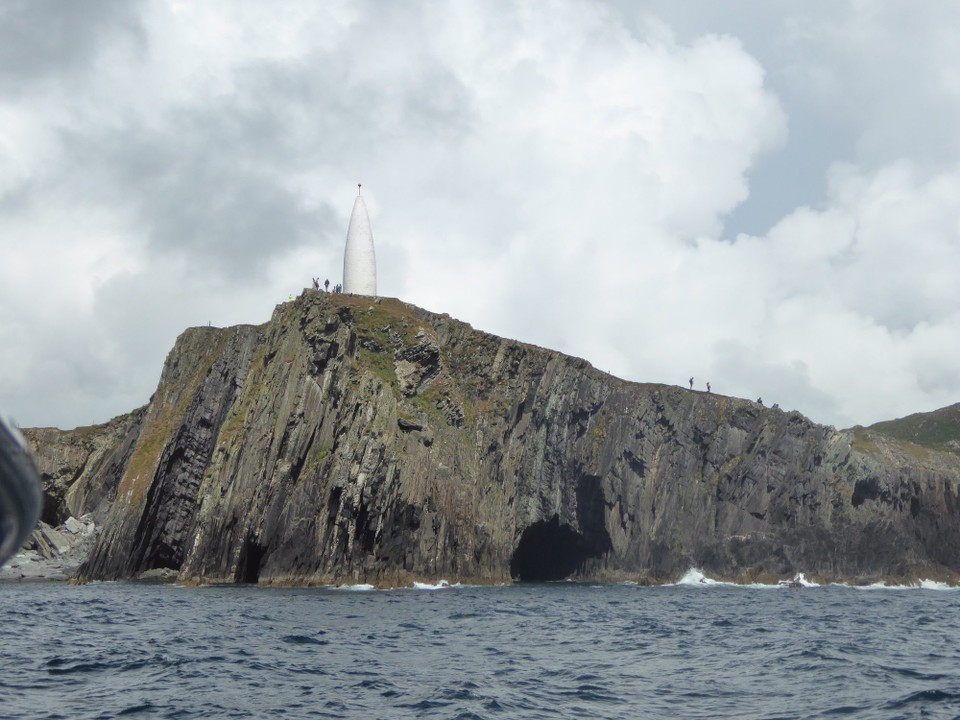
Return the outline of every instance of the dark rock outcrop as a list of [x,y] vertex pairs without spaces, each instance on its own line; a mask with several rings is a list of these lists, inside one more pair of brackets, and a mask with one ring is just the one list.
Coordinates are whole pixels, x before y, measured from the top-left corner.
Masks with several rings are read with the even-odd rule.
[[802,571],[821,580],[956,579],[960,570],[960,457],[867,430],[839,431],[746,400],[694,392],[678,387],[624,382],[598,371],[582,360],[476,331],[463,323],[391,300],[306,291],[294,302],[280,305],[265,326],[188,329],[170,352],[156,393],[147,407],[96,431],[103,444],[88,452],[77,438],[89,431],[27,433],[44,459],[59,458],[60,471],[46,471],[63,514],[98,510],[104,528],[79,576],[84,580],[130,578],[168,568],[182,582],[308,584],[359,582],[393,585],[440,577],[473,582],[562,579],[668,581],[694,566],[713,576],[739,580],[770,580]]

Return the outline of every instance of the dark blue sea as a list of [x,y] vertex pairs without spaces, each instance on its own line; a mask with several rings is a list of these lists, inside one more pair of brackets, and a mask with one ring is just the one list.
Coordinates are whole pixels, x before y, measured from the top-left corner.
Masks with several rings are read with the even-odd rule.
[[373,591],[334,589],[187,588],[132,584],[0,584],[0,718],[445,718],[954,718],[960,716],[960,591],[944,589],[859,589],[837,586],[796,589],[693,583],[662,587],[556,584]]

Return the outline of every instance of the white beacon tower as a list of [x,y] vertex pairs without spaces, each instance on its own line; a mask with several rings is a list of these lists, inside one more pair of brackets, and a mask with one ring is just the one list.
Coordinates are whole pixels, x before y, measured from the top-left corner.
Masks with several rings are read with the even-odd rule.
[[344,257],[343,280],[343,292],[362,295],[376,296],[376,265],[374,245],[371,227],[365,203],[360,192],[361,185],[358,183],[358,194],[353,207],[348,227]]

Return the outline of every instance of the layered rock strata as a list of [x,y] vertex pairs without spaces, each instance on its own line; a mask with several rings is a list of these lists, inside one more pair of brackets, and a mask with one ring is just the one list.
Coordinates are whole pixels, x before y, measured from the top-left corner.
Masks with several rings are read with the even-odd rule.
[[818,580],[956,579],[960,570],[960,458],[865,430],[841,431],[814,424],[798,413],[767,409],[748,401],[669,386],[626,382],[600,372],[580,359],[476,331],[464,323],[392,300],[305,291],[295,302],[282,304],[264,326],[189,329],[178,340],[166,362],[157,391],[146,407],[97,431],[104,444],[71,465],[65,458],[82,430],[55,436],[38,430],[28,434],[43,459],[60,457],[63,473],[45,471],[65,509],[76,515],[95,508],[103,528],[79,576],[82,580],[131,578],[166,568],[184,583],[320,584],[360,582],[402,586],[417,578],[486,582],[564,579],[653,582],[671,581],[691,567],[733,580],[771,580],[801,571]]

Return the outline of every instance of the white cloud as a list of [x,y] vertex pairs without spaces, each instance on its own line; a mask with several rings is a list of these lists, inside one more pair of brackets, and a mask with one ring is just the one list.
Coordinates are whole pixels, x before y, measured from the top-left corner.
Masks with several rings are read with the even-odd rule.
[[[960,239],[955,198],[960,196],[960,173],[920,178],[908,163],[899,163],[870,174],[848,166],[834,168],[830,194],[824,210],[799,209],[775,226],[765,238],[742,236],[733,244],[705,240],[696,254],[696,262],[710,264],[714,281],[705,286],[715,299],[700,332],[710,335],[714,348],[706,354],[708,372],[725,372],[723,381],[715,377],[714,386],[748,397],[758,392],[769,398],[779,391],[782,404],[843,425],[869,421],[950,404],[960,391],[957,374],[945,360],[960,351],[957,317],[960,312]],[[700,288],[708,272],[701,266],[689,275]],[[806,387],[797,387],[792,379],[800,367]]]
[[145,0],[140,5],[102,1],[75,23],[63,46],[36,51],[32,38],[50,9],[40,3],[0,27],[0,225],[5,261],[0,270],[0,403],[26,424],[74,424],[101,420],[147,401],[174,337],[189,324],[263,322],[275,304],[319,276],[339,282],[346,223],[357,181],[363,181],[377,247],[380,291],[474,323],[476,327],[579,355],[606,370],[640,381],[713,383],[715,391],[775,402],[837,425],[869,422],[955,402],[960,380],[949,359],[960,350],[960,222],[958,9],[948,2],[908,8],[858,3],[782,4],[759,11],[752,2],[692,9],[655,1],[644,11],[617,1],[563,0],[521,5],[464,0],[456,3],[296,2],[275,7]]

